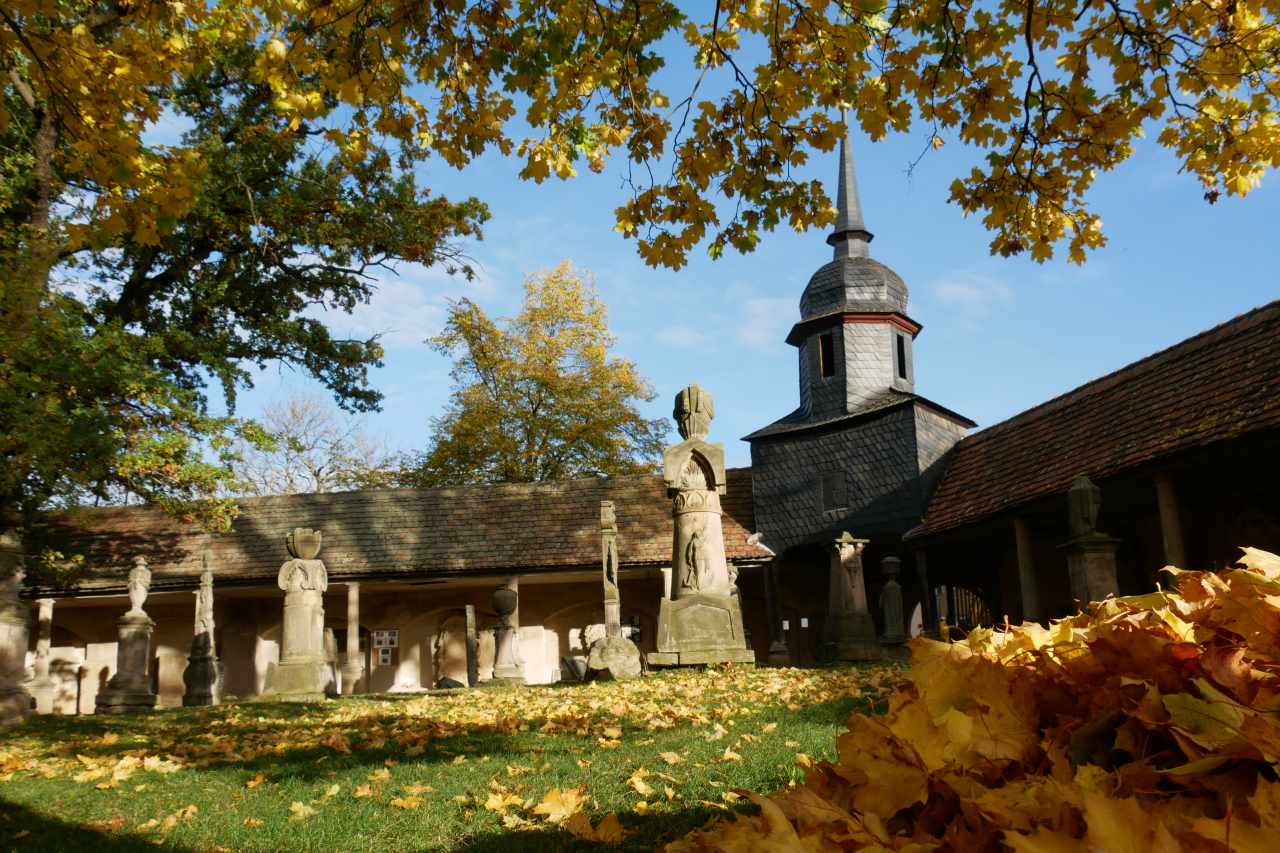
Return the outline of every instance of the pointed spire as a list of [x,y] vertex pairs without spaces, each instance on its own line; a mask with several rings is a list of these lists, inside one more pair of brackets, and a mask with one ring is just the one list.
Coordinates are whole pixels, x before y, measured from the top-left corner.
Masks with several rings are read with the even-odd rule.
[[845,113],[842,109],[841,121],[845,128],[845,134],[840,143],[839,155],[840,163],[837,197],[837,218],[833,232],[827,239],[828,244],[834,246],[834,258],[868,256],[868,245],[873,237],[864,224],[853,161],[852,149]]

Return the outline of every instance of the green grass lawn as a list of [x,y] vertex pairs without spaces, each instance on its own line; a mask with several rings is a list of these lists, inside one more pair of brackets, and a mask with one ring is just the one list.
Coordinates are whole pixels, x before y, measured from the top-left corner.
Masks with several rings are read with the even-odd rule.
[[536,809],[551,789],[570,790],[593,823],[612,812],[630,834],[622,849],[651,849],[684,834],[736,804],[734,788],[773,791],[802,776],[796,756],[832,757],[842,722],[852,711],[870,711],[900,674],[894,668],[873,667],[820,670],[772,669],[664,672],[632,683],[482,688],[443,695],[362,697],[301,706],[246,702],[205,709],[169,710],[136,717],[41,717],[0,735],[0,849],[109,851],[163,848],[189,850],[413,850],[418,849],[541,850],[591,846],[552,821],[565,816]]

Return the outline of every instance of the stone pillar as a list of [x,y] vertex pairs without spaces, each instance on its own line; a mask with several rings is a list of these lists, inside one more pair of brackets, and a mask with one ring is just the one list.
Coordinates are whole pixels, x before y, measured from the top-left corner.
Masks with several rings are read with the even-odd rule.
[[342,671],[342,692],[347,695],[355,694],[358,690],[360,680],[364,674],[364,664],[359,645],[360,584],[356,582],[347,582],[347,622],[346,645]]
[[882,656],[892,660],[904,660],[908,657],[905,645],[907,639],[904,618],[904,610],[902,589],[897,579],[901,569],[901,560],[893,555],[882,559],[882,573],[885,579],[879,601],[883,616],[885,629],[880,641]]
[[25,659],[28,647],[29,610],[20,603],[19,594],[25,575],[20,542],[12,533],[5,531],[0,534],[0,729],[22,722],[31,712],[31,698],[22,685],[25,678]]
[[1038,590],[1038,583],[1032,556],[1032,541],[1028,526],[1023,518],[1013,518],[1013,525],[1015,534],[1022,608],[1022,621],[1037,621],[1041,618]]
[[861,556],[868,540],[854,538],[847,532],[833,542],[830,563],[830,591],[828,616],[826,629],[828,654],[834,659],[849,661],[876,660],[880,658],[880,647],[876,635],[874,621],[869,611]]
[[517,683],[523,683],[523,675],[518,652],[519,633],[518,612],[518,579],[512,577],[503,585],[498,587],[494,592],[492,602],[500,622],[495,628],[495,655],[494,680]]
[[617,527],[614,505],[611,501],[600,501],[600,524],[602,561],[603,605],[606,637],[621,638],[621,617],[619,580],[618,576]]
[[206,551],[200,586],[195,592],[193,638],[188,663],[183,675],[185,690],[182,705],[189,707],[207,706],[219,704],[221,691],[221,677],[215,641],[215,632],[213,590],[213,576],[208,555]]
[[663,597],[664,600],[670,600],[672,597],[672,567],[666,566],[660,569],[662,579]]
[[158,696],[151,690],[150,667],[152,655],[151,639],[155,624],[142,609],[149,590],[151,575],[144,558],[137,557],[128,579],[128,592],[132,608],[118,620],[117,669],[104,690],[96,698],[96,713],[128,713],[155,709]]
[[1118,595],[1116,552],[1120,541],[1096,530],[1096,523],[1101,504],[1101,490],[1086,476],[1082,475],[1074,481],[1068,493],[1069,522],[1072,538],[1062,546],[1066,550],[1072,595],[1081,607],[1110,595]]
[[647,655],[651,666],[704,665],[725,662],[755,663],[754,652],[747,647],[740,606],[726,560],[721,518],[720,496],[726,492],[723,445],[705,441],[714,412],[711,395],[693,384],[677,394],[673,414],[683,441],[664,450],[663,475],[668,497],[672,499],[673,535],[672,567],[673,587],[671,597],[660,600],[655,651]]
[[29,691],[34,699],[36,714],[53,714],[57,686],[50,676],[52,622],[55,599],[51,598],[36,599],[37,609],[37,635],[34,659],[34,672]]
[[1155,481],[1164,550],[1165,564],[1186,569],[1187,564],[1175,483],[1170,472],[1161,472],[1155,475]]
[[316,559],[321,545],[321,531],[296,528],[286,537],[286,544],[292,559],[283,564],[278,574],[278,585],[285,593],[279,662],[268,666],[265,696],[276,700],[309,702],[321,700],[333,692],[333,684],[325,652],[323,594],[328,587],[327,571],[322,560]]
[[476,611],[474,605],[465,605],[465,625],[466,634],[465,638],[467,673],[468,686],[473,687],[477,686],[479,678],[479,663],[478,659],[479,645]]

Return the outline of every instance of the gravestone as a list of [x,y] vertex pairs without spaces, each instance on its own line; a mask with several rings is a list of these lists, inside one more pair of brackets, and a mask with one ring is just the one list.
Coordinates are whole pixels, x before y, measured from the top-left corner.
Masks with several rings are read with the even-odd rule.
[[518,591],[513,584],[509,583],[495,589],[492,598],[492,603],[499,620],[494,630],[495,656],[493,680],[514,683],[523,683],[522,667],[518,657],[518,627],[514,622],[513,616],[518,606]]
[[0,728],[20,723],[30,714],[32,701],[22,685],[25,675],[25,660],[29,639],[29,611],[19,600],[19,594],[25,575],[20,544],[14,535],[6,531],[0,535]]
[[909,657],[905,645],[907,638],[905,628],[903,598],[902,589],[897,579],[901,569],[901,559],[890,556],[882,559],[882,572],[885,582],[879,599],[884,621],[885,630],[880,640],[883,657],[892,660],[905,660]]
[[129,713],[154,709],[158,698],[150,686],[151,639],[155,623],[148,617],[143,608],[150,587],[151,573],[144,558],[139,556],[135,560],[128,578],[128,591],[131,607],[118,621],[117,667],[105,690],[96,697],[96,713]]
[[617,525],[614,504],[610,501],[601,501],[600,506],[600,521],[605,627],[605,636],[592,644],[588,652],[587,667],[588,678],[595,680],[624,680],[639,677],[642,673],[642,661],[640,653],[634,642],[622,635],[619,582],[618,577]]
[[723,446],[705,441],[714,412],[711,395],[693,384],[677,394],[673,415],[683,441],[664,450],[664,481],[671,501],[674,524],[671,593],[661,600],[654,651],[647,656],[650,666],[703,665],[724,662],[754,663],[754,652],[747,646],[740,607],[726,559],[721,520],[720,496],[726,493]]
[[185,689],[182,705],[189,707],[215,705],[220,702],[221,682],[214,636],[213,585],[213,575],[209,563],[209,556],[207,552],[203,556],[204,569],[202,573],[200,586],[195,594],[194,632],[188,664],[183,674]]
[[296,528],[286,537],[286,545],[291,558],[282,565],[277,578],[279,588],[285,592],[283,622],[279,662],[269,664],[263,698],[284,701],[314,702],[323,700],[335,690],[325,649],[323,595],[328,586],[327,571],[323,562],[317,558],[321,545],[321,531]]
[[1101,506],[1101,491],[1086,475],[1080,475],[1073,483],[1068,492],[1068,521],[1072,538],[1062,546],[1066,552],[1072,597],[1082,606],[1118,593],[1116,554],[1120,541],[1097,530],[1097,519]]
[[832,543],[830,566],[830,599],[826,630],[828,655],[834,659],[844,661],[868,661],[880,659],[881,652],[873,618],[869,611],[862,559],[862,554],[868,540],[854,538],[847,531]]

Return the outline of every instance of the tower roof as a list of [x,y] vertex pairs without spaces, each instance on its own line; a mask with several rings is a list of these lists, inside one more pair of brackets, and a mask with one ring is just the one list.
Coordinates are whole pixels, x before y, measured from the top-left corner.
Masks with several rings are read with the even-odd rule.
[[845,133],[840,142],[839,151],[839,168],[837,198],[837,219],[832,234],[827,237],[828,244],[834,247],[834,258],[867,256],[870,243],[874,235],[865,228],[847,123],[842,113],[842,121],[845,125]]

